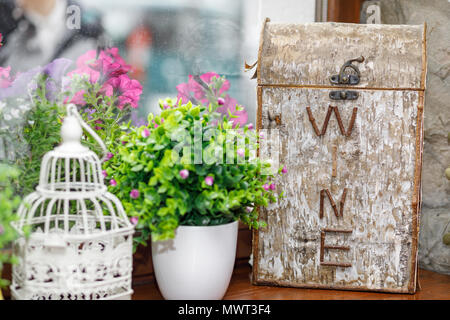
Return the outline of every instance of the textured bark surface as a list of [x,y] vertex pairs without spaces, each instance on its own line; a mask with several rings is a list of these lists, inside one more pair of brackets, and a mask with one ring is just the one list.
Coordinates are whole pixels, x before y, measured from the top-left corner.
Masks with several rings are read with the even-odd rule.
[[428,63],[427,86],[425,101],[425,125],[423,175],[423,207],[421,217],[421,223],[419,248],[420,267],[450,275],[450,246],[446,246],[443,242],[443,236],[450,231],[450,182],[445,178],[444,171],[450,164],[450,144],[447,140],[447,135],[450,131],[450,26],[450,2],[446,0],[380,0],[382,22],[393,24],[420,24],[426,21],[428,26],[427,30]]
[[[263,44],[259,71],[261,84],[326,85],[330,85],[329,77],[338,73],[343,63],[348,60],[363,55],[367,61],[359,66],[362,77],[359,87],[392,88],[421,88],[422,54],[422,40],[423,26],[397,26],[367,25],[332,23],[294,24],[278,24],[268,23],[263,34]],[[366,45],[370,40],[370,46]]]
[[[285,193],[286,198],[266,209],[260,209],[261,217],[269,226],[254,233],[254,283],[304,287],[313,287],[396,292],[415,292],[416,281],[418,205],[420,208],[420,175],[422,147],[422,117],[423,95],[421,88],[424,83],[422,40],[423,27],[383,27],[325,24],[293,25],[285,26],[290,32],[282,31],[283,26],[266,24],[260,55],[259,77],[259,129],[278,129],[280,144],[272,134],[267,134],[268,150],[273,153],[279,150],[279,163],[290,168],[288,173],[275,182]],[[338,72],[343,62],[358,55],[366,56],[365,62],[359,65],[363,81],[357,90],[359,98],[352,101],[336,101],[329,98],[330,87],[328,76]],[[333,61],[326,52],[340,53],[341,37],[348,43],[353,43],[359,52],[343,54]],[[302,55],[294,59],[286,52],[292,52],[289,43],[295,43],[303,47]],[[355,112],[355,121],[350,134],[346,135]],[[314,61],[320,61],[321,68],[310,65]],[[275,125],[268,115],[280,119]],[[409,48],[408,58],[400,51]],[[384,62],[374,52],[382,53]],[[327,232],[328,229],[348,232]],[[300,35],[292,29],[302,30]],[[326,121],[329,125],[323,130]]]

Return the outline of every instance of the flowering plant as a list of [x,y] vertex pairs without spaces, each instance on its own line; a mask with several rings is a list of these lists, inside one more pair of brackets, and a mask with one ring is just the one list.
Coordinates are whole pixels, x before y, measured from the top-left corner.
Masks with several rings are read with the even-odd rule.
[[[129,127],[129,132],[123,134],[121,138],[122,143],[106,163],[105,175],[109,181],[109,189],[119,197],[140,234],[134,240],[145,245],[150,233],[155,241],[174,238],[175,230],[179,225],[203,226],[225,224],[239,219],[253,228],[264,226],[265,222],[259,221],[256,207],[265,206],[277,200],[276,185],[269,181],[274,178],[274,173],[263,174],[264,169],[270,168],[270,164],[255,157],[259,142],[254,131],[247,125],[241,128],[226,117],[219,123],[213,122],[211,117],[220,105],[210,101],[209,108],[202,105],[193,105],[191,101],[185,103],[179,98],[177,104],[172,100],[160,101],[161,114],[157,116],[149,114],[147,126]],[[287,172],[283,167],[278,173]]]
[[[117,48],[112,48],[99,52],[98,57],[95,50],[89,51],[77,59],[77,68],[68,74],[71,84],[71,92],[66,100],[79,106],[85,121],[96,130],[101,139],[105,142],[109,150],[114,150],[119,140],[121,132],[120,127],[122,123],[130,118],[131,110],[138,108],[138,104],[142,91],[142,86],[137,80],[130,78],[131,66],[127,64],[119,54]],[[87,142],[93,148],[98,148],[94,141],[88,137]]]
[[[66,72],[73,62],[66,59],[57,59],[44,67],[37,67],[24,73],[12,76],[9,68],[0,68],[0,141],[2,149],[5,153],[2,158],[17,165],[20,169],[21,175],[16,184],[16,189],[22,195],[31,192],[35,187],[39,178],[39,167],[43,155],[55,147],[60,140],[60,128],[62,119],[65,114],[64,104],[71,102],[77,104],[85,121],[97,130],[97,132],[108,147],[113,149],[119,137],[121,123],[127,120],[132,109],[137,107],[142,88],[139,82],[130,78],[129,73],[131,69],[120,56],[117,48],[106,49],[97,54],[95,50],[88,51],[77,60],[76,69],[68,73]],[[99,147],[91,137],[85,136],[83,143],[100,152]]]
[[10,224],[16,217],[14,213],[20,202],[19,196],[14,196],[13,188],[11,186],[11,180],[18,177],[18,170],[12,167],[2,164],[0,167],[0,288],[9,284],[6,280],[1,279],[2,268],[4,263],[15,263],[15,258],[9,252],[2,250],[16,238],[16,234]]

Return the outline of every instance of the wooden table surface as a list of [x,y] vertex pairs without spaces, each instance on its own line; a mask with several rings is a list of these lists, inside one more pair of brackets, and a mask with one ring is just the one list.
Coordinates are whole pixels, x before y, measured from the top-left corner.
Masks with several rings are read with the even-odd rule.
[[[358,292],[331,290],[309,289],[287,288],[263,286],[253,286],[250,282],[250,276],[251,268],[247,265],[241,265],[235,269],[226,295],[224,300],[450,300],[450,276],[441,274],[421,269],[419,271],[419,280],[421,288],[416,294],[392,294],[368,292]],[[133,300],[146,300],[163,299],[157,287],[156,281],[153,279],[147,283],[137,284],[133,286],[134,291]]]

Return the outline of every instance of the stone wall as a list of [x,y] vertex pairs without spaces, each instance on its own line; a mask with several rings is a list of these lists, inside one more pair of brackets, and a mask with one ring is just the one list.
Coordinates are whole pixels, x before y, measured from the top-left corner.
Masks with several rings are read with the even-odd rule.
[[446,0],[380,0],[381,14],[381,22],[387,24],[418,24],[427,23],[427,42],[428,64],[427,86],[425,102],[425,132],[422,181],[423,185],[423,204],[420,224],[419,257],[419,267],[450,275],[450,247],[443,243],[444,234],[450,232],[450,183],[445,177],[445,169],[450,165],[450,147],[447,136],[450,131],[450,2]]

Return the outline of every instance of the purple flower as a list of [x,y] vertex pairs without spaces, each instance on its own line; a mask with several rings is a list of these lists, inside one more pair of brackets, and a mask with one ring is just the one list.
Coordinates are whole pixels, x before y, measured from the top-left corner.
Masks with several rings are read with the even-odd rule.
[[133,225],[137,225],[138,221],[138,217],[132,217],[131,216],[130,221]]
[[131,113],[131,119],[134,126],[139,127],[143,126],[147,126],[147,122],[146,119],[142,118],[138,116],[138,112],[133,110]]
[[110,152],[108,152],[106,156],[105,162],[106,161],[108,161],[113,158],[114,154]]
[[283,167],[283,168],[281,172],[284,174],[288,172],[287,168],[284,166]]
[[108,175],[107,173],[106,170],[103,170],[102,173],[105,179]]
[[115,179],[111,179],[109,183],[110,183],[111,186],[117,186],[117,183]]
[[219,105],[224,105],[225,103],[225,99],[221,97],[219,97],[217,101]]
[[17,75],[13,82],[6,88],[2,88],[0,91],[0,100],[8,98],[17,98],[28,94],[28,90],[35,76],[42,71],[42,67],[37,67],[25,72]]
[[98,130],[102,130],[102,127],[96,126],[93,128],[98,131]]
[[211,186],[214,184],[214,178],[210,176],[207,176],[204,181],[205,181],[205,183],[206,185]]
[[131,189],[130,196],[133,199],[137,199],[139,196],[140,195],[139,190],[135,189],[133,189],[132,191]]
[[244,157],[245,155],[245,150],[241,148],[237,150],[237,154],[241,157]]
[[267,191],[269,190],[269,185],[268,184],[264,184],[263,187],[264,190]]
[[62,79],[68,69],[72,63],[70,59],[60,58],[56,59],[43,68],[43,73],[49,77],[46,81],[46,98],[50,101],[54,101],[59,91],[61,91],[62,85]]
[[142,131],[141,135],[143,138],[147,138],[150,134],[150,131],[146,128]]
[[184,170],[180,170],[179,174],[182,179],[187,179],[189,175],[189,171],[186,169],[182,169]]
[[276,189],[276,185],[272,183],[269,185],[269,187],[271,190],[275,190]]

